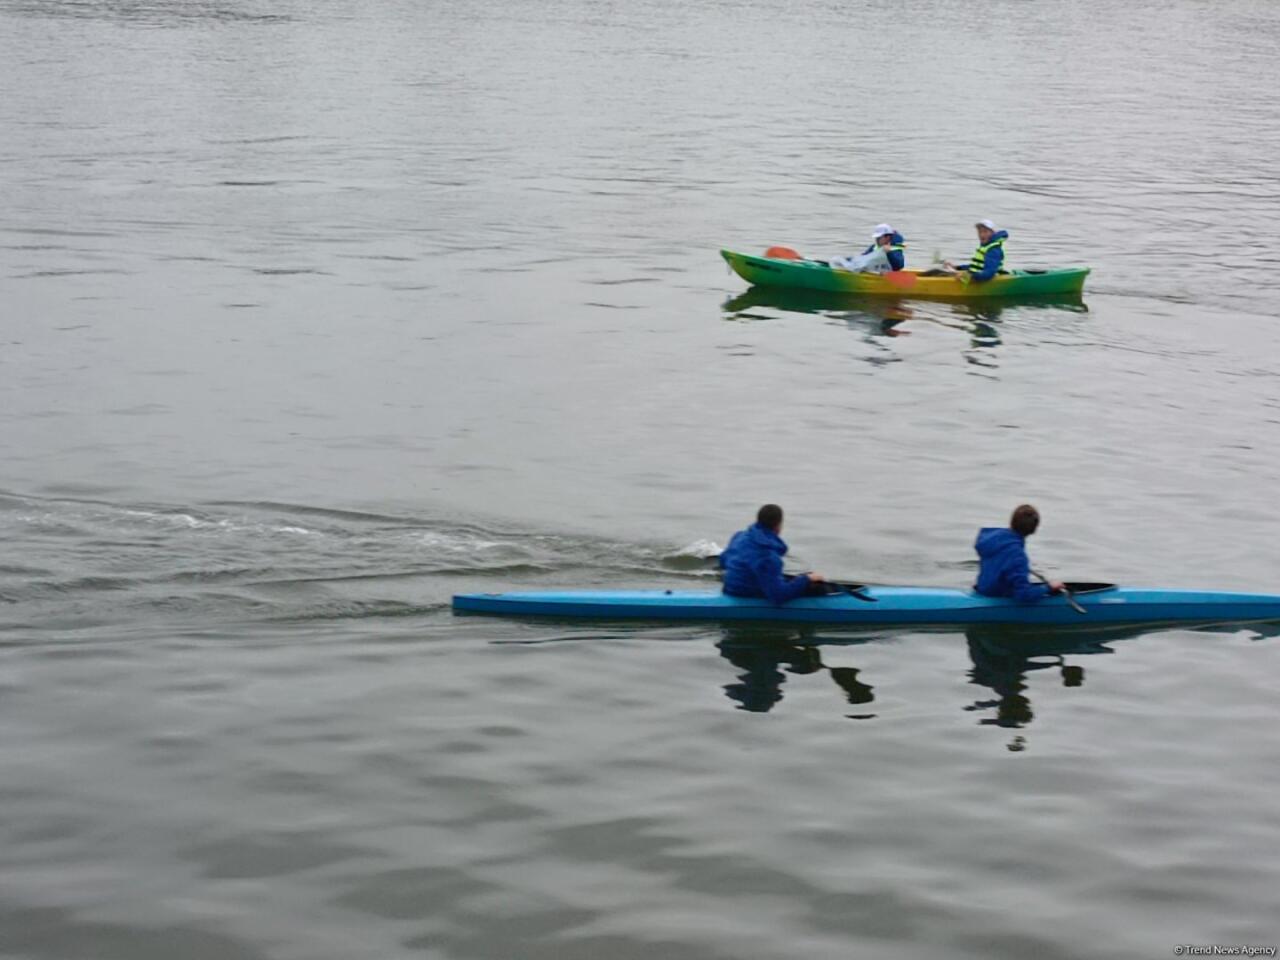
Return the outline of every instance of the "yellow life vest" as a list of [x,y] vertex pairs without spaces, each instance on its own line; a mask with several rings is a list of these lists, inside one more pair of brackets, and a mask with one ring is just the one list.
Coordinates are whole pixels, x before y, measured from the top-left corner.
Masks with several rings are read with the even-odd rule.
[[969,273],[978,273],[984,270],[987,252],[998,247],[1003,251],[1004,242],[1006,238],[995,239],[988,243],[980,245],[973,254],[969,266]]

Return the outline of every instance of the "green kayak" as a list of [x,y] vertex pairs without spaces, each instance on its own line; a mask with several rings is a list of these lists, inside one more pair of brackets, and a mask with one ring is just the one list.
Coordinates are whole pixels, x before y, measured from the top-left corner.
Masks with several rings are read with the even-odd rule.
[[742,278],[755,285],[796,288],[831,292],[918,298],[963,299],[1024,297],[1077,294],[1082,291],[1089,268],[1072,268],[1037,270],[1014,270],[982,283],[965,282],[950,275],[930,276],[921,271],[906,270],[885,274],[859,273],[833,268],[821,261],[762,257],[721,249],[721,254],[732,269]]

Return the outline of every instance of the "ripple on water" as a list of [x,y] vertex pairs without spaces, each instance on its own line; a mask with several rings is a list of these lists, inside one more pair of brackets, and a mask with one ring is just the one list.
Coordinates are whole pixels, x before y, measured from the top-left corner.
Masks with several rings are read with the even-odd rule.
[[[271,5],[252,0],[16,0],[0,4],[0,120],[7,191],[0,250],[6,491],[0,494],[0,877],[0,954],[36,958],[706,958],[1161,956],[1179,943],[1272,943],[1277,846],[1276,638],[1266,633],[1168,631],[992,647],[953,632],[738,632],[703,626],[536,623],[450,615],[450,593],[513,587],[713,586],[714,553],[768,499],[787,506],[792,565],[895,582],[969,583],[973,532],[1027,499],[1042,506],[1036,562],[1087,579],[1274,590],[1279,275],[1275,271],[1278,7],[1239,3],[1005,5],[994,19],[946,2],[929,17],[833,15],[829,5],[757,3]],[[1011,225],[1011,264],[1090,263],[1086,295],[1076,301],[972,305],[787,295],[745,288],[715,253],[785,243],[819,256],[861,250],[867,226],[887,217],[907,233],[912,264],[968,252],[978,215]],[[863,96],[848,67],[889,52],[902,63],[886,95]]]

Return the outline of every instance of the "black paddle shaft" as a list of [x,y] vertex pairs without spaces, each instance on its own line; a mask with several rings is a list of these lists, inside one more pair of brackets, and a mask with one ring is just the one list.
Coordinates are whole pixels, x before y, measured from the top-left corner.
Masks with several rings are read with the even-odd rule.
[[806,596],[830,596],[847,594],[864,602],[877,602],[876,598],[869,596],[865,593],[866,585],[859,583],[851,583],[836,581],[825,580],[820,582],[811,582],[809,588],[806,592]]
[[[1060,591],[1074,611],[1082,615],[1087,614],[1087,610],[1077,602],[1073,593],[1069,588],[1064,585]],[[1050,581],[1043,573],[1037,570],[1031,570],[1031,574],[1047,586],[1048,586]],[[1058,592],[1051,588],[1051,593]]]

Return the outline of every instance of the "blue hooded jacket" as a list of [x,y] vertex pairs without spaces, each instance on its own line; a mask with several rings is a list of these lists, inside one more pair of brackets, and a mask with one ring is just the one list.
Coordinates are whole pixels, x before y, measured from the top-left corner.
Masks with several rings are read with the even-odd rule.
[[1047,585],[1031,583],[1029,579],[1029,565],[1024,538],[1009,528],[982,528],[976,540],[975,548],[980,558],[980,568],[975,589],[978,593],[992,597],[1008,597],[1021,601],[1029,601],[1041,599],[1051,594]]
[[[986,252],[983,269],[976,272],[970,272],[971,280],[981,282],[989,280],[997,274],[1002,267],[1004,255],[1002,246],[996,246]],[[994,243],[999,240],[1008,240],[1008,232],[1003,229],[994,234],[988,243]],[[967,265],[960,268],[968,271]]]
[[[898,271],[905,269],[905,251],[889,249],[886,253],[891,270]],[[891,247],[904,246],[905,240],[901,234],[894,232],[891,236]],[[863,256],[872,253],[877,246],[874,242],[863,251]]]
[[726,548],[719,556],[719,563],[724,572],[723,590],[726,594],[743,597],[764,597],[777,605],[804,595],[810,583],[808,576],[803,575],[784,579],[782,559],[789,549],[784,541],[773,531],[757,523],[735,534]]

